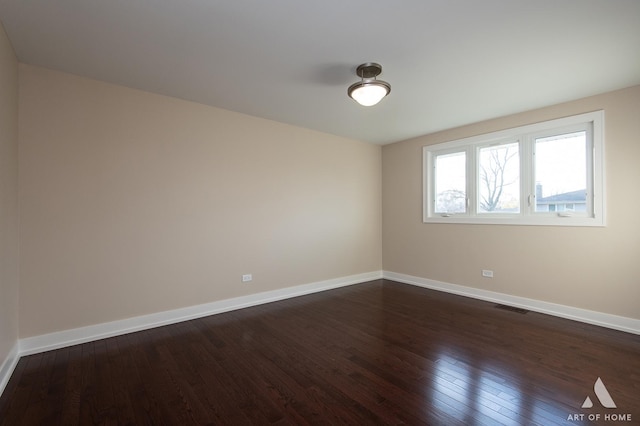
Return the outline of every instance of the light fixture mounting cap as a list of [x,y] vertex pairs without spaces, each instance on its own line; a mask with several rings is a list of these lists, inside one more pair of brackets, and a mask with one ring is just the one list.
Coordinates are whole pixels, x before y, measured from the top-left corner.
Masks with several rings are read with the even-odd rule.
[[372,62],[368,62],[360,65],[357,67],[356,72],[358,76],[364,79],[369,79],[374,78],[382,72],[382,68],[380,64]]

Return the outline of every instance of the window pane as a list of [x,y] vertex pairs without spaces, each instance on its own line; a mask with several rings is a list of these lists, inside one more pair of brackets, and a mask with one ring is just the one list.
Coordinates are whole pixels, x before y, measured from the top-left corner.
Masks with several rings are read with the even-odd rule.
[[585,130],[578,132],[535,139],[535,152],[536,212],[561,212],[565,211],[586,212],[587,186],[586,151],[587,147]]
[[457,152],[450,154],[435,156],[435,201],[434,212],[439,213],[466,213],[466,152]]
[[479,171],[478,182],[479,190],[478,213],[520,213],[520,174],[519,143],[512,143],[486,147],[479,149]]

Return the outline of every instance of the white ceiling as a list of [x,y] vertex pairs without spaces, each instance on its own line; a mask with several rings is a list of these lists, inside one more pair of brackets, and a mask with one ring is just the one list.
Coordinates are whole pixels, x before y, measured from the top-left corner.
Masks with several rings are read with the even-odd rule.
[[[54,69],[374,143],[384,144],[473,122],[640,84],[640,0],[323,0],[0,0],[0,18],[21,62]],[[375,107],[363,108],[346,96],[347,87],[358,80],[354,68],[371,60],[383,65],[382,79],[392,84],[391,94]]]

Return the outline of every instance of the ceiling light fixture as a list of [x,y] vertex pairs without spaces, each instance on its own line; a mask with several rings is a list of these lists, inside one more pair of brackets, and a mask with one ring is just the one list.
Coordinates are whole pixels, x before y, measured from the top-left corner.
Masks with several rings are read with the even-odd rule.
[[356,70],[357,75],[363,80],[353,84],[348,88],[348,95],[362,106],[372,106],[380,102],[386,96],[390,93],[391,87],[389,83],[375,79],[382,71],[382,66],[376,63],[370,62],[358,66]]

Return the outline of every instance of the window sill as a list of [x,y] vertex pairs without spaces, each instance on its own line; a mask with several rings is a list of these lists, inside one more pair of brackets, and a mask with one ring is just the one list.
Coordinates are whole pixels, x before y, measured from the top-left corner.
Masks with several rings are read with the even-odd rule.
[[605,227],[606,225],[604,218],[600,218],[573,216],[566,217],[562,216],[526,217],[519,216],[505,217],[472,217],[457,215],[446,216],[441,216],[427,217],[423,219],[423,223],[450,224],[466,224],[528,226],[553,226],[576,227]]

